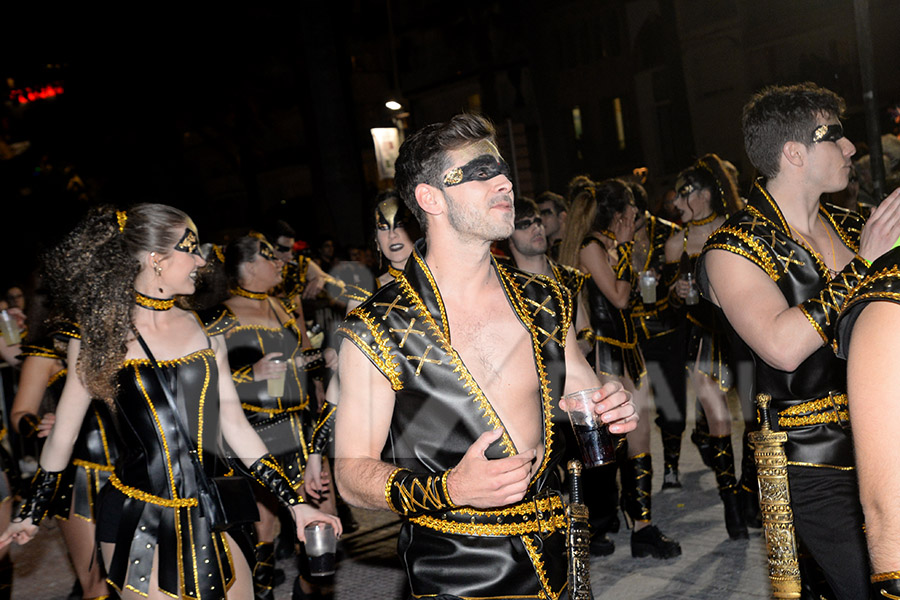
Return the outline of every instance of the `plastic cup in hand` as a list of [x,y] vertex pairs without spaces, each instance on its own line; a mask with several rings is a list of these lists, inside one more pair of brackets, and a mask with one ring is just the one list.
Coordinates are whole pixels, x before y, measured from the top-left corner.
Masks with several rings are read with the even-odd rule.
[[594,412],[594,404],[592,398],[600,388],[594,388],[579,391],[565,396],[567,410],[582,457],[582,461],[585,468],[609,464],[615,462],[615,444],[607,424],[601,422]]
[[655,304],[657,300],[656,292],[657,280],[654,272],[649,270],[641,273],[640,280],[640,290],[643,303],[649,305]]
[[304,527],[305,543],[305,549],[309,562],[310,575],[315,577],[332,575],[335,571],[336,538],[333,527],[329,523],[323,522],[314,522]]
[[[286,371],[282,371],[279,375],[273,378],[267,379],[267,394],[272,398],[281,398],[284,394],[284,388]],[[284,364],[286,360],[276,358],[269,361],[274,364]]]
[[0,312],[0,332],[6,344],[10,346],[18,344],[20,341],[20,333],[17,322],[15,320],[5,309]]

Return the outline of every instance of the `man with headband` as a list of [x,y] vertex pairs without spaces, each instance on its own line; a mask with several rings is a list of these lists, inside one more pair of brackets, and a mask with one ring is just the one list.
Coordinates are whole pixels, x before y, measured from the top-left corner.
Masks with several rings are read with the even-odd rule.
[[[561,441],[552,434],[551,412],[564,393],[601,386],[578,350],[572,326],[572,302],[567,290],[546,279],[498,263],[491,258],[490,242],[507,238],[514,231],[513,194],[508,167],[496,148],[493,127],[480,116],[458,115],[448,122],[430,125],[410,136],[400,149],[394,184],[425,232],[401,275],[352,312],[338,331],[346,339],[340,354],[341,395],[336,424],[336,477],[345,499],[358,506],[397,512],[403,520],[397,548],[407,570],[412,597],[471,598],[566,598],[565,510],[556,476]],[[594,395],[595,411],[615,434],[633,430],[636,418],[632,402],[618,384],[610,384]]]
[[751,349],[756,367],[755,393],[770,395],[769,417],[773,430],[786,432],[787,474],[795,535],[821,569],[836,599],[867,598],[868,563],[855,473],[846,390],[845,365],[834,355],[835,324],[846,296],[868,271],[870,262],[889,249],[900,233],[896,198],[891,198],[876,209],[864,229],[859,215],[830,205],[820,205],[820,196],[847,187],[854,146],[844,135],[839,119],[844,107],[843,100],[827,89],[808,83],[766,89],[754,96],[743,110],[743,128],[746,152],[763,177],[754,184],[746,207],[730,218],[707,241],[697,267],[702,292],[723,311],[730,324]]

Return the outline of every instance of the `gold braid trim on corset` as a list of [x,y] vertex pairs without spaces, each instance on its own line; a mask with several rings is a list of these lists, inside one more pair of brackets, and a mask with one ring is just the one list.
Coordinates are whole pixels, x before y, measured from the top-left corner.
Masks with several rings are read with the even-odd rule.
[[183,498],[169,499],[160,497],[122,483],[114,473],[109,476],[110,484],[125,495],[131,498],[135,498],[144,502],[171,508],[190,507],[194,507],[198,506],[198,500],[195,498]]

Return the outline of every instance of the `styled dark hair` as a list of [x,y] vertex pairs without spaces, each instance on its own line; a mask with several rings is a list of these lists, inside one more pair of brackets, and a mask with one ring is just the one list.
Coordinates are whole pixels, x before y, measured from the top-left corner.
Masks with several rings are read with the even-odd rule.
[[281,219],[279,219],[270,223],[266,230],[264,232],[266,239],[273,243],[280,237],[296,238],[296,231],[289,223]]
[[551,191],[546,191],[538,195],[535,201],[538,205],[548,202],[552,202],[553,204],[554,210],[557,215],[562,212],[567,212],[569,208],[568,203],[564,197]]
[[692,185],[700,190],[710,190],[711,208],[720,215],[733,214],[739,210],[742,203],[734,179],[728,172],[724,162],[718,155],[711,153],[701,157],[690,167],[679,174],[676,180],[676,192],[680,193],[681,189],[686,185]]
[[816,118],[821,115],[840,118],[845,108],[845,102],[834,92],[810,82],[786,86],[770,86],[755,94],[743,109],[742,121],[745,149],[752,164],[765,178],[774,178],[779,173],[781,152],[785,143],[792,141],[809,145],[812,141],[812,134],[817,124]]
[[455,116],[447,122],[428,125],[413,134],[401,145],[395,167],[395,175],[394,182],[402,200],[420,223],[422,230],[426,230],[425,214],[418,205],[415,196],[416,186],[421,182],[441,188],[440,174],[449,167],[447,153],[472,143],[486,139],[495,143],[495,130],[489,120],[478,115],[463,113]]
[[536,202],[532,199],[528,197],[523,196],[515,199],[515,209],[514,220],[518,221],[523,218],[531,216],[540,216],[540,210]]
[[648,210],[649,204],[649,199],[647,191],[642,184],[637,181],[631,180],[624,180],[624,181],[631,191],[636,205],[640,214],[643,215],[646,210]]
[[240,285],[240,268],[243,264],[254,261],[259,254],[261,241],[258,234],[253,235],[249,234],[237,238],[229,242],[224,251],[224,272],[228,289],[232,289]]
[[56,300],[62,304],[64,314],[78,323],[81,335],[81,348],[78,361],[78,370],[86,387],[93,397],[112,402],[116,394],[115,376],[126,354],[135,303],[134,281],[141,269],[140,257],[143,253],[152,252],[165,256],[171,253],[191,219],[183,212],[168,205],[144,203],[119,212],[110,206],[94,207],[84,218],[59,244],[44,254],[45,280]]
[[592,181],[586,176],[582,175],[574,178],[568,183],[570,209],[568,215],[565,235],[561,243],[559,257],[560,262],[569,266],[578,267],[581,243],[590,231],[607,229],[615,215],[625,209],[633,200],[632,192],[626,183],[619,179],[608,179],[598,183]]

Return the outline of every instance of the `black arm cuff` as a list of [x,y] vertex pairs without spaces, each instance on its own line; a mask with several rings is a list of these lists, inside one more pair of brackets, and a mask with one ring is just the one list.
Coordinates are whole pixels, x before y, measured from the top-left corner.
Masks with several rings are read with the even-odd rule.
[[271,492],[284,504],[290,506],[303,503],[303,500],[294,489],[278,463],[272,454],[265,454],[254,462],[250,467],[250,472],[257,481]]
[[321,409],[318,421],[315,427],[309,447],[309,453],[323,454],[325,449],[331,441],[333,435],[335,420],[337,406],[329,402],[325,401]]
[[900,572],[895,571],[887,573],[878,573],[871,576],[871,589],[872,593],[871,597],[874,599],[883,600],[886,598],[900,598]]
[[847,266],[830,281],[825,286],[819,294],[801,303],[799,307],[822,338],[824,343],[834,345],[835,326],[843,305],[850,293],[865,276],[869,268],[865,260],[857,255]]
[[388,505],[393,512],[406,517],[415,517],[438,511],[457,508],[450,498],[447,486],[447,479],[452,469],[439,473],[426,473],[416,474],[406,469],[398,468],[391,474],[386,483],[385,496]]
[[54,472],[48,472],[39,466],[31,481],[30,488],[19,507],[15,519],[19,521],[30,517],[33,524],[38,525],[46,516],[54,514],[53,509],[55,505],[60,504],[68,500],[68,486],[64,484],[63,477],[64,471]]

